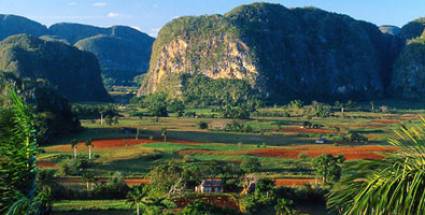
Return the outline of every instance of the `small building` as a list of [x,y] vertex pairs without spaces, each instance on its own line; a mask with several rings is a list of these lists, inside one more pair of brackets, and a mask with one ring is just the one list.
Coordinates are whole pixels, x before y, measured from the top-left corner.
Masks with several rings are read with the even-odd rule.
[[316,140],[315,141],[316,144],[325,144],[329,142],[326,138],[320,137],[322,138],[320,138]]
[[204,179],[199,185],[195,187],[195,192],[204,193],[219,193],[223,192],[223,184],[221,179]]

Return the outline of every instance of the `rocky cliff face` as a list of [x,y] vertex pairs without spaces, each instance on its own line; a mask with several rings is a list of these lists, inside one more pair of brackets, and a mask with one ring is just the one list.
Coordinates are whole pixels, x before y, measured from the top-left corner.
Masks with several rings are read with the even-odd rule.
[[149,71],[139,91],[139,95],[162,91],[166,92],[173,96],[178,96],[181,85],[179,77],[182,73],[201,74],[214,79],[221,78],[228,78],[246,80],[266,96],[275,100],[299,98],[312,99],[368,98],[380,96],[385,88],[380,75],[385,72],[385,45],[382,41],[384,36],[375,25],[355,20],[347,16],[326,12],[315,8],[291,9],[275,4],[258,3],[239,7],[224,15],[179,18],[166,25],[160,32],[154,46]]
[[60,42],[50,42],[26,35],[22,34],[9,37],[4,40],[0,43],[0,71],[15,73],[19,78],[29,78],[33,80],[44,79],[48,81],[52,86],[56,87],[59,93],[72,101],[109,101],[110,99],[101,81],[99,64],[95,56],[90,53],[81,51],[73,47]]
[[[237,36],[237,29],[230,25],[224,17],[220,16],[212,16],[210,17],[186,17],[179,19],[163,28],[160,33],[158,38],[160,38],[155,44],[153,48],[153,55],[150,72],[145,79],[143,88],[144,93],[152,93],[158,90],[163,90],[167,91],[171,94],[176,93],[180,93],[179,87],[180,83],[179,75],[186,73],[193,74],[202,74],[213,79],[225,78],[236,79],[245,79],[254,85],[258,74],[257,69],[254,64],[250,48]],[[175,26],[180,26],[180,29],[176,30]]]

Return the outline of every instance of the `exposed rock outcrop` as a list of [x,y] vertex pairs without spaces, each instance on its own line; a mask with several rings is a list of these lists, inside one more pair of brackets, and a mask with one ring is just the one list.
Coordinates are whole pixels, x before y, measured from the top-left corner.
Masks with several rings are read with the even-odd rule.
[[314,8],[306,8],[288,9],[278,4],[256,3],[239,7],[224,15],[193,17],[184,17],[174,20],[161,29],[153,48],[149,71],[139,91],[139,95],[163,91],[172,96],[178,96],[181,85],[180,77],[182,73],[201,74],[213,79],[226,78],[245,80],[269,98],[276,101],[298,98],[309,99],[338,99],[342,98],[361,99],[379,97],[384,93],[384,85],[381,75],[388,72],[386,57],[386,45],[384,36],[375,25],[353,19],[347,16],[331,13]]

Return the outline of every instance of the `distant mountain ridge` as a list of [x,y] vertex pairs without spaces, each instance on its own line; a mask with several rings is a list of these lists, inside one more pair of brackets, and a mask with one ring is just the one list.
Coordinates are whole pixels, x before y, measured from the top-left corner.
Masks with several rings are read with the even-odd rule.
[[[277,102],[299,99],[307,100],[374,99],[393,97],[409,98],[406,93],[394,93],[395,85],[404,72],[400,71],[401,66],[395,66],[395,61],[404,63],[407,59],[399,59],[400,51],[411,53],[404,46],[408,40],[420,36],[425,28],[425,18],[418,19],[400,28],[393,26],[379,26],[363,21],[354,19],[346,15],[333,13],[311,7],[289,9],[279,4],[261,3],[254,3],[238,7],[223,15],[181,17],[170,22],[161,29],[153,47],[149,70],[139,90],[139,95],[146,95],[158,92],[164,92],[170,97],[184,97],[188,92],[182,93],[185,86],[184,74],[205,76],[213,80],[222,79],[235,79],[245,81],[262,93],[264,99]],[[421,82],[410,83],[410,88],[425,88],[425,84]],[[417,90],[413,98],[422,98],[425,94]],[[418,69],[412,77],[420,77],[424,75]]]
[[29,78],[33,80],[43,79],[49,82],[51,86],[55,87],[60,94],[71,101],[78,102],[87,102],[91,101],[106,102],[111,101],[109,96],[102,83],[100,73],[101,73],[97,58],[92,54],[60,42],[42,40],[36,37],[25,34],[17,34],[9,37],[0,42],[0,71],[13,73],[19,78]]
[[35,36],[47,41],[57,41],[77,47],[81,50],[93,53],[99,61],[104,79],[110,85],[131,85],[134,77],[148,71],[139,91],[138,95],[145,95],[157,92],[165,92],[171,97],[181,97],[185,82],[181,77],[185,74],[206,76],[213,81],[217,79],[230,79],[246,81],[253,88],[261,92],[264,98],[276,101],[285,101],[291,99],[321,100],[354,99],[375,99],[391,97],[414,99],[425,97],[425,81],[421,81],[424,76],[425,61],[422,47],[425,28],[425,18],[418,18],[401,27],[388,25],[379,27],[341,14],[331,13],[313,7],[288,9],[279,4],[256,3],[248,5],[242,5],[223,15],[181,17],[170,22],[162,28],[153,46],[154,39],[143,33],[127,26],[115,26],[107,28],[71,23],[58,23],[48,28],[24,17],[9,15],[0,15],[0,40],[12,35],[23,33]]
[[[101,67],[105,82],[109,85],[134,85],[133,80],[135,76],[140,75],[147,71],[151,52],[151,47],[153,43],[154,39],[148,35],[133,28],[125,26],[114,26],[105,28],[88,25],[72,23],[60,23],[47,27],[24,17],[12,15],[0,15],[0,41],[9,36],[23,33],[38,37],[45,40],[52,41],[58,41],[73,45],[82,50],[92,52],[98,59]],[[123,59],[125,55],[129,60]]]

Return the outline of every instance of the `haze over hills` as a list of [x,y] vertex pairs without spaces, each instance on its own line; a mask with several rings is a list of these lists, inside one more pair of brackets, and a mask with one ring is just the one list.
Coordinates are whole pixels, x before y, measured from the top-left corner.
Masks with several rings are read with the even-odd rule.
[[151,48],[154,39],[146,34],[132,28],[124,26],[115,26],[108,28],[104,28],[87,25],[71,23],[60,23],[52,25],[48,28],[36,22],[23,17],[11,15],[1,15],[0,20],[0,40],[4,39],[9,36],[16,34],[24,33],[39,37],[45,40],[52,41],[58,41],[73,45],[82,50],[91,52],[96,55],[99,61],[105,81],[109,85],[134,85],[133,81],[134,77],[147,71]]

